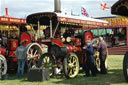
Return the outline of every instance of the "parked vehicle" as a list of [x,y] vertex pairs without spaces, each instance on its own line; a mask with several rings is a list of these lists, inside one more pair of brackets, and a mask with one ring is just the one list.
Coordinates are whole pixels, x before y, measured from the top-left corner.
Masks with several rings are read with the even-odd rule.
[[5,16],[0,16],[0,75],[2,71],[2,76],[6,75],[7,71],[7,70],[16,69],[17,65],[16,62],[17,64],[17,60],[15,55],[15,51],[18,46],[18,42],[19,44],[22,40],[21,38],[23,37],[21,36],[23,31],[19,31],[26,25],[26,23],[25,19],[14,18]]
[[[86,58],[82,48],[85,44],[85,41],[88,40],[93,40],[93,34],[88,30],[94,29],[98,29],[106,27],[108,23],[105,21],[84,17],[68,15],[64,15],[53,12],[44,12],[40,13],[37,13],[29,15],[28,15],[26,20],[27,22],[33,29],[35,28],[39,29],[37,31],[38,33],[36,34],[41,34],[39,33],[42,32],[45,34],[40,35],[37,37],[35,36],[37,40],[37,42],[48,52],[42,52],[43,54],[39,57],[37,59],[36,55],[40,52],[36,52],[39,50],[39,46],[35,43],[28,46],[27,47],[29,51],[27,51],[27,59],[29,62],[30,67],[39,67],[48,68],[50,69],[50,73],[52,76],[55,72],[56,68],[61,68],[61,69],[64,73],[66,78],[72,78],[76,77],[79,72],[79,68],[85,63],[86,63]],[[44,29],[41,31],[40,28],[42,26],[44,26]],[[31,48],[33,48],[34,47],[33,51]]]

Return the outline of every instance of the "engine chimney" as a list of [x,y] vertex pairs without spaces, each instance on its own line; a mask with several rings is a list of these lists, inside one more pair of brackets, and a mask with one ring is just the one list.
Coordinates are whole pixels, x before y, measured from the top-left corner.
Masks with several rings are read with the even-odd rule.
[[54,12],[61,13],[61,5],[60,0],[54,0]]
[[5,8],[6,12],[6,16],[8,16],[8,8]]

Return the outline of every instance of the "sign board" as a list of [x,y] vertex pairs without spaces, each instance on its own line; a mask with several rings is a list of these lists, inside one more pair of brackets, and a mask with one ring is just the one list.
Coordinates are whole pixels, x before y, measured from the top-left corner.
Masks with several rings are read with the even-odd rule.
[[67,23],[70,24],[68,23],[74,24],[72,23],[84,25],[95,26],[107,26],[108,24],[100,22],[92,21],[88,21],[77,19],[67,18],[63,17],[60,17],[57,19],[61,22],[66,22],[63,24]]
[[25,19],[21,19],[8,17],[0,17],[0,22],[4,22],[13,23],[26,24],[26,20]]
[[109,18],[105,18],[101,20],[105,20],[109,22],[109,26],[115,26],[124,25],[128,25],[128,18],[126,17],[113,17]]

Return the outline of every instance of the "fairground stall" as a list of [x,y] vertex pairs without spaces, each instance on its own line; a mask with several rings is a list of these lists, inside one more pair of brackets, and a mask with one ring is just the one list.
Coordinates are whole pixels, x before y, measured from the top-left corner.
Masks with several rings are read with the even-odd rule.
[[127,31],[128,23],[128,19],[127,17],[119,16],[113,16],[109,17],[100,17],[96,19],[99,19],[108,21],[108,26],[104,29],[101,30],[99,34],[103,36],[105,41],[107,42],[109,54],[126,54],[124,53],[128,50],[127,37],[128,39],[127,34],[128,34]]
[[[112,7],[112,12],[111,10],[112,14],[114,14],[128,17],[128,0],[120,0],[116,2]],[[127,82],[128,80],[128,53],[126,51],[123,61],[123,70],[124,76]],[[128,48],[128,27],[128,26],[126,26],[126,31],[125,29],[126,35],[126,42]],[[128,50],[127,48],[127,51],[128,51]]]
[[[26,20],[29,25],[32,29],[37,29],[37,35],[35,35],[36,42],[40,43],[41,46],[44,47],[43,51],[43,55],[40,56],[42,57],[39,57],[37,62],[36,63],[34,58],[38,58],[35,56],[29,56],[35,54],[36,50],[37,49],[32,50],[29,48],[30,51],[27,52],[27,58],[29,62],[28,62],[30,66],[28,67],[32,68],[34,66],[38,67],[49,68],[51,73],[49,74],[53,75],[55,72],[55,68],[59,69],[63,72],[64,72],[66,78],[72,78],[76,77],[79,72],[79,68],[85,63],[86,63],[86,57],[84,57],[85,55],[83,51],[83,46],[85,45],[85,41],[88,40],[94,40],[92,32],[89,30],[95,29],[99,29],[106,28],[106,27],[108,24],[108,22],[106,21],[96,19],[85,17],[76,16],[70,15],[63,15],[59,13],[51,12],[44,12],[40,13],[37,13],[29,15],[28,15]],[[43,30],[40,30],[40,29],[43,25]],[[97,41],[93,42],[96,43]],[[46,54],[45,52],[46,50]]]

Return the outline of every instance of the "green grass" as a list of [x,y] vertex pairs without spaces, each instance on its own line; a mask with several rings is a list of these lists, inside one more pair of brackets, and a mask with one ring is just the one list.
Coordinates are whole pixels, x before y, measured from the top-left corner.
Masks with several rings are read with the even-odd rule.
[[65,77],[57,79],[58,78],[51,78],[50,81],[40,82],[28,82],[26,77],[25,77],[21,79],[17,79],[15,75],[14,77],[14,73],[13,76],[11,73],[9,76],[9,80],[2,80],[0,81],[0,85],[128,85],[128,83],[126,83],[126,82],[123,75],[122,67],[123,59],[123,55],[109,55],[108,58],[108,74],[105,75],[99,74],[98,73],[96,77],[86,77],[88,78],[83,77],[84,73],[80,73],[76,78],[72,79],[65,79]]

